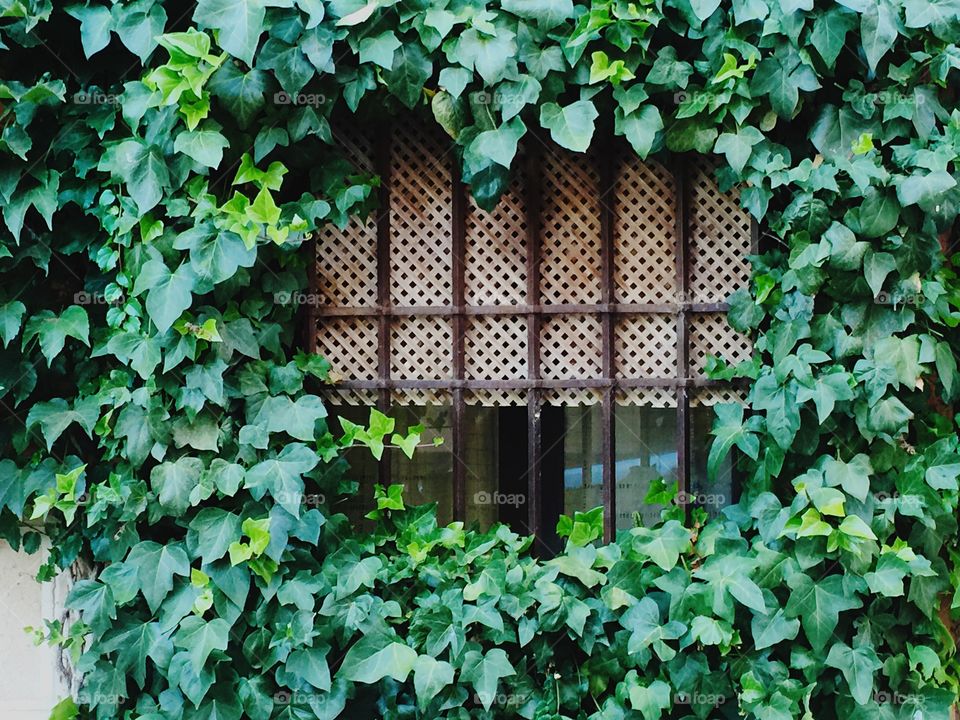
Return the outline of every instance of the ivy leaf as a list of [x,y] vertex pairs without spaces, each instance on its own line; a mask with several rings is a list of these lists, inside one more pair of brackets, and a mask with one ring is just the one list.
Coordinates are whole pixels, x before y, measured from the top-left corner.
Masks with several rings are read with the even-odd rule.
[[643,716],[644,720],[659,720],[663,711],[671,707],[671,692],[668,684],[658,679],[646,686],[636,681],[628,683],[630,704],[633,709],[640,711]]
[[791,446],[800,426],[800,418],[796,390],[796,381],[792,379],[784,386],[779,385],[773,373],[761,377],[754,386],[754,408],[766,411],[767,429],[780,448],[786,450]]
[[869,457],[863,454],[858,454],[847,463],[833,458],[828,458],[824,467],[824,478],[827,484],[832,487],[842,487],[847,494],[864,502],[869,492],[870,481],[869,477],[873,472]]
[[194,670],[198,673],[202,672],[209,656],[215,650],[226,650],[228,645],[228,638],[230,627],[226,620],[219,617],[208,622],[196,616],[189,616],[182,621],[179,628],[173,638],[174,645],[187,651],[192,662]]
[[762,650],[776,645],[786,640],[792,641],[797,637],[800,627],[800,621],[795,618],[788,618],[783,609],[778,609],[773,613],[769,614],[757,613],[752,616],[751,628],[755,650]]
[[737,133],[724,133],[719,136],[714,147],[714,152],[724,154],[729,164],[738,174],[742,173],[744,168],[752,153],[753,146],[763,141],[763,135],[756,127],[747,126],[739,129]]
[[204,130],[184,131],[177,135],[174,145],[174,151],[186,155],[200,164],[210,168],[218,168],[223,158],[223,151],[229,144],[226,138],[216,130],[202,129]]
[[0,306],[0,337],[3,341],[4,348],[16,337],[20,330],[23,316],[26,310],[25,306],[21,302],[14,300]]
[[637,653],[651,645],[662,661],[670,661],[677,653],[672,649],[663,641],[681,638],[686,631],[686,625],[677,621],[672,621],[662,625],[660,618],[660,611],[655,601],[648,597],[644,597],[621,616],[620,623],[624,628],[631,631],[627,646],[627,651],[632,654]]
[[486,159],[491,160],[505,168],[509,169],[517,152],[518,142],[527,129],[518,116],[514,118],[495,129],[479,133],[471,142],[464,152],[464,162],[471,164],[486,165]]
[[74,585],[67,597],[66,604],[69,609],[81,611],[83,622],[90,626],[94,631],[102,632],[110,628],[117,616],[116,611],[116,604],[110,587],[98,581],[92,580],[79,580]]
[[391,69],[393,65],[394,53],[402,44],[391,29],[375,36],[362,38],[359,43],[359,58],[361,63],[373,63],[387,70]]
[[833,575],[815,581],[806,574],[799,574],[790,582],[792,590],[785,608],[785,614],[791,618],[799,617],[805,634],[813,649],[818,652],[822,652],[832,637],[838,625],[840,612],[862,607],[862,602],[852,589],[844,586],[844,576]]
[[199,511],[189,524],[190,530],[196,534],[197,538],[196,547],[204,565],[220,559],[226,554],[231,543],[239,539],[241,534],[241,518],[235,514],[219,508],[208,507]]
[[211,94],[220,100],[242,128],[248,127],[259,111],[263,109],[268,95],[268,74],[261,70],[255,69],[244,72],[232,62],[223,63],[207,84]]
[[797,402],[804,403],[812,399],[817,410],[818,422],[823,423],[833,413],[836,403],[853,399],[855,393],[851,387],[851,377],[849,373],[843,372],[835,372],[817,376],[812,387],[802,385],[797,388]]
[[903,579],[909,571],[909,565],[893,553],[885,553],[879,557],[875,570],[864,574],[864,578],[871,592],[886,597],[902,597],[904,593]]
[[69,306],[59,317],[49,310],[44,310],[31,316],[25,326],[22,343],[23,347],[34,337],[38,337],[41,351],[49,366],[57,355],[62,351],[67,337],[71,337],[89,346],[89,322],[86,310],[79,306]]
[[139,140],[125,140],[108,146],[98,165],[98,170],[109,172],[118,179],[124,182],[140,213],[145,214],[155,207],[163,197],[163,192],[169,185],[170,180],[167,166],[160,148]]
[[501,7],[508,12],[525,19],[534,21],[542,31],[548,31],[572,17],[574,13],[574,6],[572,0],[502,0]]
[[942,200],[944,193],[956,186],[956,181],[948,172],[940,170],[929,173],[925,175],[913,174],[901,180],[897,185],[897,195],[902,206],[918,205],[928,212],[933,210]]
[[69,426],[76,422],[82,426],[89,437],[99,417],[99,402],[95,397],[84,400],[77,400],[72,410],[66,400],[59,398],[34,404],[27,415],[26,427],[31,429],[36,423],[40,425],[42,434],[49,450],[55,442]]
[[407,43],[401,45],[395,53],[393,69],[383,73],[389,91],[403,102],[405,106],[411,109],[415,107],[422,97],[424,85],[433,73],[433,65],[431,59],[420,45],[416,43]]
[[899,206],[893,193],[871,186],[865,194],[863,202],[860,207],[859,214],[861,233],[868,238],[876,238],[885,236],[895,228],[899,220]]
[[659,109],[655,105],[646,104],[629,113],[625,113],[621,106],[615,110],[615,133],[625,136],[638,156],[644,159],[648,156],[654,145],[657,135],[664,127]]
[[588,149],[595,130],[595,123],[598,113],[593,103],[588,100],[579,100],[563,108],[555,103],[546,103],[541,107],[540,122],[543,127],[550,130],[552,139],[563,147],[576,152],[584,152]]
[[153,258],[145,263],[136,279],[133,294],[138,296],[147,290],[146,309],[151,319],[161,333],[169,329],[185,310],[190,307],[196,277],[190,265],[186,263],[182,264],[172,273],[161,258]]
[[812,43],[828,68],[832,69],[840,52],[845,45],[847,34],[857,26],[857,14],[837,5],[818,15],[814,21],[810,38]]
[[113,19],[109,8],[101,5],[74,5],[65,9],[68,14],[81,22],[80,32],[81,40],[85,56],[89,59],[93,55],[109,45],[111,31],[113,24]]
[[873,648],[865,645],[859,645],[854,649],[842,642],[837,642],[831,648],[825,661],[826,665],[839,669],[847,682],[854,700],[861,705],[865,705],[870,702],[874,684],[874,673],[883,666]]
[[260,462],[248,470],[245,477],[245,485],[256,500],[260,500],[267,492],[286,510],[295,517],[299,517],[302,502],[304,487],[302,475],[315,467],[319,461],[318,455],[302,443],[292,443],[287,445],[277,457]]
[[301,678],[317,689],[324,691],[329,691],[331,687],[331,681],[328,663],[326,657],[328,648],[320,647],[311,647],[292,652],[286,662],[285,668],[287,672]]
[[744,409],[741,405],[733,403],[720,403],[715,406],[716,415],[711,433],[716,439],[711,443],[707,461],[707,471],[709,480],[715,478],[723,461],[735,445],[752,459],[756,460],[759,454],[760,442],[757,433],[759,426],[759,418],[751,417],[745,423],[743,417]]
[[414,676],[414,686],[417,696],[418,706],[423,710],[436,695],[444,688],[453,684],[454,676],[454,668],[448,662],[434,659],[431,655],[420,655],[413,666]]
[[500,648],[494,648],[485,653],[475,650],[471,650],[465,654],[460,676],[460,683],[470,683],[474,688],[481,705],[488,711],[496,697],[499,679],[517,674],[509,660],[504,650]]
[[870,70],[875,72],[878,64],[882,58],[892,47],[898,36],[897,25],[898,21],[894,10],[887,0],[869,0],[865,5],[861,18],[861,40]]
[[264,26],[266,1],[262,0],[198,0],[192,20],[199,25],[218,30],[217,41],[221,47],[235,57],[245,62],[248,66],[252,66],[254,57]]
[[864,258],[864,274],[867,282],[875,297],[879,295],[882,289],[886,276],[896,268],[896,263],[894,258],[891,254],[884,252],[877,252],[869,251]]
[[729,555],[714,555],[693,573],[694,577],[707,581],[709,590],[713,594],[712,608],[715,614],[728,620],[733,621],[733,607],[728,595],[756,612],[765,613],[766,607],[762,592],[755,582],[749,577],[755,566],[755,561],[749,558]]
[[163,462],[152,469],[150,477],[151,485],[157,490],[160,505],[174,516],[182,515],[190,506],[190,492],[198,484],[200,476],[203,471],[203,464],[200,459],[191,457],[181,457],[175,462]]
[[375,683],[389,676],[398,682],[404,682],[416,663],[418,656],[417,652],[406,644],[394,641],[382,635],[366,635],[356,642],[347,653],[337,676],[351,681],[369,684]]
[[634,536],[632,544],[635,551],[647,556],[664,571],[668,571],[675,567],[679,559],[680,553],[690,550],[690,532],[675,520],[670,520],[655,531],[644,528],[635,528],[630,531]]
[[517,48],[514,33],[500,26],[494,36],[482,34],[475,28],[470,28],[459,36],[451,58],[468,69],[475,69],[487,85],[493,85],[506,77],[510,66],[515,63]]
[[913,413],[903,403],[899,398],[890,396],[883,399],[870,408],[868,416],[868,426],[872,431],[893,435],[898,434],[908,421],[913,418]]
[[179,544],[162,545],[153,541],[142,541],[132,548],[125,562],[129,565],[137,569],[141,591],[152,612],[156,612],[160,604],[172,589],[174,575],[189,576],[190,564],[187,554]]

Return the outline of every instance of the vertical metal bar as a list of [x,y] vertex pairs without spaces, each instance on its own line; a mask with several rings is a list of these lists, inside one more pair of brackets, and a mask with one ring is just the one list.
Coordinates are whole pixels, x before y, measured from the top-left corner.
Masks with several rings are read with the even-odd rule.
[[[377,240],[377,292],[378,314],[378,375],[381,381],[388,382],[391,375],[391,320],[392,310],[391,287],[391,213],[390,196],[392,140],[390,125],[385,123],[377,131],[377,136],[374,141],[374,166],[380,179],[378,216],[376,224]],[[390,458],[388,454],[378,464],[378,480],[382,486],[390,485],[391,477]],[[386,414],[390,411],[390,389],[386,385],[378,391],[378,409]]]
[[[458,164],[455,160],[451,163],[452,181],[452,242],[451,253],[453,314],[451,319],[453,336],[453,371],[455,380],[463,380],[465,376],[465,345],[466,319],[464,314],[465,296],[465,262],[467,201],[466,190],[461,179]],[[452,392],[453,507],[455,520],[466,520],[465,420],[464,389],[458,385]]]
[[[534,138],[527,145],[525,188],[526,222],[527,305],[532,309],[540,304],[541,221],[541,181],[542,139]],[[527,496],[528,530],[537,537],[542,537],[541,462],[541,391],[535,386],[528,391],[527,401],[528,467],[528,491]],[[528,374],[530,379],[535,381],[541,379],[541,319],[538,312],[532,311],[527,313],[528,351]]]
[[603,391],[601,410],[602,420],[601,444],[602,492],[604,511],[604,534],[607,541],[612,541],[616,531],[615,422],[615,403],[616,397],[615,374],[615,316],[609,309],[615,300],[614,283],[615,249],[614,226],[615,218],[613,204],[615,200],[614,188],[616,176],[613,156],[614,152],[612,128],[602,136],[599,149],[598,168],[600,196],[601,250],[601,302],[605,307],[601,314],[602,336],[602,378],[611,382]]
[[677,399],[677,468],[678,490],[684,500],[684,510],[688,510],[686,499],[690,491],[690,432],[689,381],[689,308],[691,299],[689,295],[689,230],[688,185],[687,170],[682,159],[678,158],[674,169],[676,197],[676,215],[675,242],[677,299],[679,308],[677,318],[677,370],[678,376]]

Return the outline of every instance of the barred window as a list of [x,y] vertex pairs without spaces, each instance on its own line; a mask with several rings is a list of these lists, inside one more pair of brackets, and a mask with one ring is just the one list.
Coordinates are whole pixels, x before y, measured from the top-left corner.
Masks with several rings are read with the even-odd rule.
[[751,345],[725,322],[726,296],[749,280],[748,256],[755,241],[755,228],[733,193],[721,193],[705,158],[674,158],[669,167],[654,160],[641,161],[613,137],[584,154],[573,154],[535,136],[525,143],[512,186],[492,212],[479,209],[458,179],[451,142],[413,118],[401,118],[387,130],[338,136],[359,168],[381,175],[380,209],[374,217],[318,233],[309,322],[311,347],[331,361],[338,381],[326,389],[327,401],[345,416],[359,421],[370,404],[398,418],[398,427],[421,422],[444,443],[422,449],[412,463],[399,455],[377,463],[355,455],[353,473],[362,484],[402,482],[410,499],[437,501],[442,520],[506,521],[553,546],[557,515],[603,505],[606,533],[657,517],[658,510],[643,501],[654,478],[678,481],[681,492],[712,510],[731,501],[734,489],[730,464],[708,485],[705,470],[713,403],[743,400],[737,388],[707,380],[704,367],[710,354],[735,363],[750,357]]

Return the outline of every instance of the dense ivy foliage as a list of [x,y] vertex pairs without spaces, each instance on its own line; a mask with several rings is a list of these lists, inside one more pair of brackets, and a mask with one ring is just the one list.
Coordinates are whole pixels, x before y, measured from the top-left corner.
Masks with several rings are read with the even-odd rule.
[[[0,530],[11,543],[33,552],[49,536],[46,578],[82,557],[97,569],[68,598],[83,623],[46,632],[73,653],[85,679],[78,704],[65,699],[58,716],[160,720],[250,720],[356,717],[670,718],[744,715],[759,718],[944,718],[958,688],[958,665],[947,625],[960,607],[957,555],[958,435],[951,404],[960,392],[956,361],[960,289],[951,261],[960,196],[960,112],[953,109],[960,65],[960,5],[954,0],[731,0],[600,1],[310,0],[89,1],[55,9],[51,0],[0,0],[0,44],[7,80],[0,84],[0,340],[0,453]],[[395,435],[392,420],[375,414],[367,428],[332,421],[314,390],[329,369],[322,359],[298,353],[296,299],[307,283],[301,244],[319,225],[366,213],[375,204],[377,178],[358,174],[342,160],[330,118],[354,114],[378,121],[427,104],[455,141],[465,180],[480,203],[490,206],[504,189],[520,138],[538,126],[566,149],[584,150],[605,122],[640,154],[696,152],[723,156],[722,183],[740,185],[742,201],[767,227],[769,251],[754,260],[755,279],[732,298],[731,322],[756,336],[756,360],[734,369],[715,363],[715,376],[750,379],[750,409],[719,407],[711,465],[735,447],[750,462],[743,498],[723,519],[687,527],[674,509],[656,529],[638,528],[601,547],[590,514],[567,522],[568,551],[549,561],[532,558],[526,541],[501,528],[482,534],[437,525],[432,510],[406,510],[397,489],[379,492],[376,533],[357,534],[336,507],[351,487],[340,449],[354,443],[412,451],[418,431]]]

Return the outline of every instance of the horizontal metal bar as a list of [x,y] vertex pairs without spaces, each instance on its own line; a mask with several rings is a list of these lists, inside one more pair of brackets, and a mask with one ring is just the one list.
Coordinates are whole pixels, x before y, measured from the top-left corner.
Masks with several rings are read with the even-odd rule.
[[447,305],[441,306],[381,306],[353,307],[316,305],[315,316],[342,317],[420,316],[451,316],[461,314],[472,316],[515,315],[540,314],[544,315],[612,313],[619,314],[677,314],[682,310],[695,313],[705,313],[726,312],[729,308],[728,303],[640,304],[610,304],[485,305],[477,306],[466,305],[460,306]]
[[633,378],[599,379],[515,379],[511,380],[449,379],[413,379],[391,378],[382,380],[345,380],[326,386],[332,389],[433,389],[452,390],[456,389],[475,390],[485,389],[498,390],[610,388],[675,388],[728,387],[739,384],[734,382],[712,380],[705,378]]

